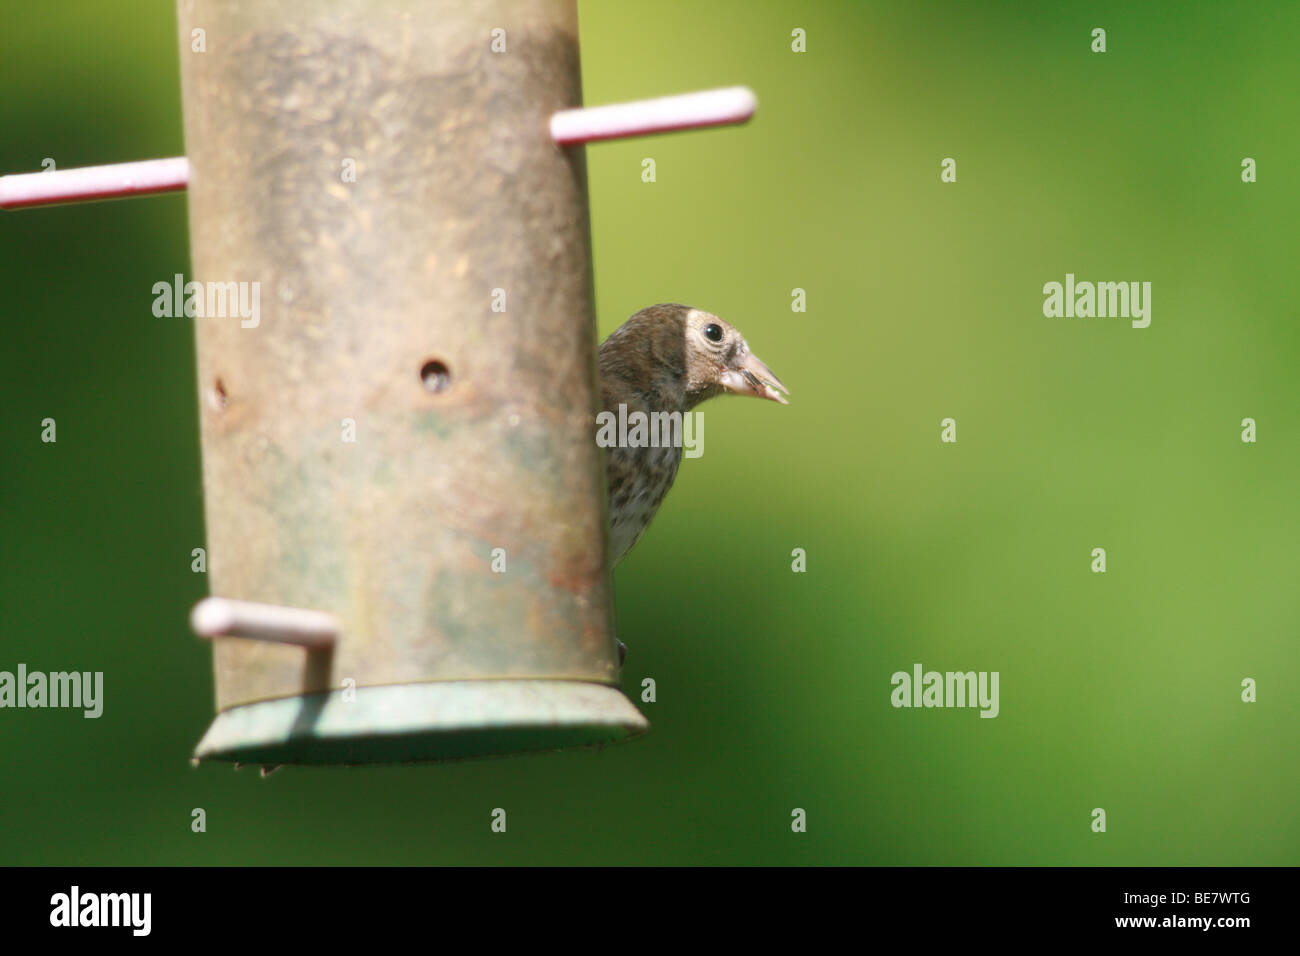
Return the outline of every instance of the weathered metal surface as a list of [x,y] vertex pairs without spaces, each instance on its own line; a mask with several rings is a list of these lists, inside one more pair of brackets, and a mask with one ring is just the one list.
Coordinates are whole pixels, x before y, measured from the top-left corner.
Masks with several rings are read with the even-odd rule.
[[[307,667],[301,648],[221,638],[214,648],[219,709],[337,688],[502,678],[615,683],[617,669],[605,548],[603,475],[591,432],[597,384],[586,186],[582,150],[561,150],[549,139],[548,116],[580,102],[576,15],[573,0],[461,3],[454,0],[179,0],[193,276],[201,283],[257,283],[260,315],[195,318],[211,592],[225,597],[325,611],[339,620],[341,638],[326,666]],[[504,30],[506,52],[492,52],[494,29]],[[496,548],[504,549],[505,574],[491,567]],[[492,311],[495,289],[504,290],[505,312]],[[207,52],[191,51],[197,28]],[[619,708],[626,726],[645,725]]]
[[549,680],[473,680],[359,688],[351,698],[343,691],[253,703],[221,712],[195,751],[197,759],[214,758],[263,765],[395,763],[550,750],[616,741],[646,728],[645,720],[627,698],[615,688],[592,683]]

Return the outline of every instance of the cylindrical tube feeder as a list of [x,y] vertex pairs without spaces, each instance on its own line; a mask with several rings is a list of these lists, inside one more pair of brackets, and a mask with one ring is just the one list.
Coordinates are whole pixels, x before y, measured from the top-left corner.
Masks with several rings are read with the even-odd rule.
[[258,0],[179,0],[192,259],[197,287],[196,334],[210,589],[218,602],[195,609],[195,628],[214,640],[217,714],[195,757],[272,765],[399,762],[520,752],[610,741],[646,730],[646,720],[620,691],[605,540],[604,477],[592,430],[596,403],[595,329],[583,150],[556,146],[547,124],[552,114],[581,103],[575,0]]

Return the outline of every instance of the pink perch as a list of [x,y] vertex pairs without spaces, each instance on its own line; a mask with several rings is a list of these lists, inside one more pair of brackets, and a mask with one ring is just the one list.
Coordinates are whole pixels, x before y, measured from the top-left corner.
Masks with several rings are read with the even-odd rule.
[[181,190],[186,188],[189,175],[189,164],[185,156],[119,164],[0,176],[0,208],[11,209],[59,203],[122,198]]
[[752,117],[757,107],[756,97],[748,87],[738,86],[667,97],[560,111],[551,116],[550,133],[556,144],[567,145],[672,131],[742,123]]
[[[559,111],[549,118],[550,137],[561,146],[673,131],[742,123],[751,118],[758,107],[756,97],[748,87],[738,86],[666,97]],[[0,176],[0,209],[10,209],[75,202],[135,197],[182,190],[187,187],[190,167],[186,157],[178,157],[119,164]]]

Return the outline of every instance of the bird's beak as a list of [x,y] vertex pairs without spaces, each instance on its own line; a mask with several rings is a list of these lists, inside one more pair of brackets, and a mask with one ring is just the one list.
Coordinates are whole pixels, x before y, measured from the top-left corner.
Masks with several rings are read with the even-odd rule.
[[782,394],[789,394],[787,389],[765,364],[752,353],[746,350],[734,367],[724,369],[718,380],[725,390],[737,394],[754,396],[788,404],[787,400]]

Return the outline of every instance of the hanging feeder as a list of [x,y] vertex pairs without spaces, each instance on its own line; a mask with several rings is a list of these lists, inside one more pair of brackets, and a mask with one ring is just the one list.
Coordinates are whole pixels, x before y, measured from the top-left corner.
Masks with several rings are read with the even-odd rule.
[[592,431],[598,396],[585,159],[580,143],[747,120],[754,110],[753,94],[741,87],[583,110],[575,1],[331,0],[179,0],[186,158],[0,178],[0,208],[188,189],[193,268],[199,296],[214,288],[251,309],[195,320],[208,560],[212,593],[191,615],[193,630],[214,643],[217,714],[194,757],[261,764],[357,764],[445,759],[605,743],[645,731],[649,724],[620,690],[607,559],[604,474]]

